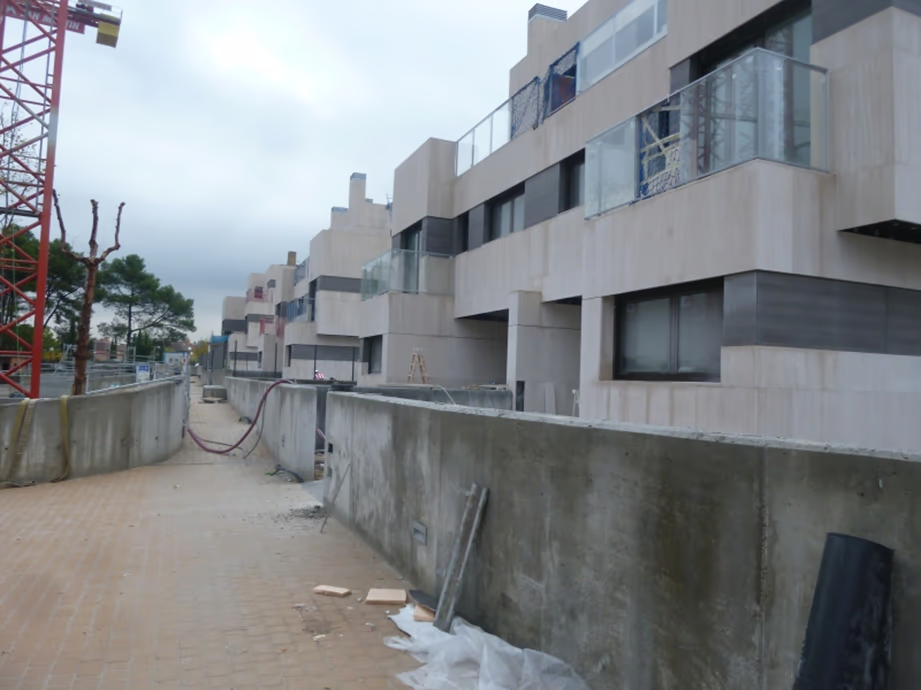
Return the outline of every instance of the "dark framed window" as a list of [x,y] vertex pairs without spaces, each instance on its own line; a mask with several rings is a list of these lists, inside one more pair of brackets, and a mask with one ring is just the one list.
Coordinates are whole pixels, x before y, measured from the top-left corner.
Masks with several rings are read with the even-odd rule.
[[286,349],[286,366],[290,367],[292,362],[292,346],[287,344]]
[[456,218],[455,223],[457,242],[457,253],[462,253],[468,251],[469,247],[469,212],[466,212]]
[[615,379],[692,381],[719,381],[723,314],[723,284],[719,281],[684,285],[673,288],[626,295],[616,298],[616,338]]
[[584,205],[585,152],[584,149],[562,162],[561,189],[561,196],[560,213]]
[[521,186],[516,188],[511,192],[502,196],[498,197],[489,204],[489,239],[494,240],[524,229],[524,215],[525,201],[524,188]]
[[365,357],[368,367],[368,374],[382,373],[383,347],[383,336],[374,336],[365,339]]

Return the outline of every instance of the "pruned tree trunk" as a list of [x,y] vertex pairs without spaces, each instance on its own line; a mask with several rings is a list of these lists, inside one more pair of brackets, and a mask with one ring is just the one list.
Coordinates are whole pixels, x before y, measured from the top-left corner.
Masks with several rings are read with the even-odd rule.
[[99,267],[112,252],[120,249],[119,238],[121,216],[125,202],[119,204],[116,224],[114,245],[98,255],[97,233],[98,227],[98,204],[96,200],[91,200],[93,220],[88,255],[84,256],[66,249],[66,233],[56,191],[53,194],[57,217],[61,231],[62,252],[85,265],[86,271],[83,300],[80,313],[74,357],[75,363],[75,372],[72,395],[85,395],[87,366],[90,358],[89,339],[91,327],[92,310]]

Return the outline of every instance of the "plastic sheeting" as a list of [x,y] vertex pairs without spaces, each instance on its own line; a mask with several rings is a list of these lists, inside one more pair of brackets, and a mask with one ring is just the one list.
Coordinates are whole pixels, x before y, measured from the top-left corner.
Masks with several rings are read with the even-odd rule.
[[413,605],[408,605],[397,614],[390,617],[401,631],[407,634],[409,638],[391,637],[384,642],[389,647],[406,651],[424,665],[420,668],[400,675],[399,679],[416,690],[589,690],[587,686],[571,667],[557,658],[532,650],[521,650],[457,617],[452,622],[452,634],[445,633],[435,628],[433,624],[413,621]]

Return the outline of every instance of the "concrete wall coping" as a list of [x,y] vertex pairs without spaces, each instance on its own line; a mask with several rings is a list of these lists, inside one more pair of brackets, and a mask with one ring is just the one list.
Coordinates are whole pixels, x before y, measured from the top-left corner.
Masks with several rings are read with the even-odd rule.
[[525,421],[549,424],[572,428],[600,429],[618,432],[659,437],[738,445],[759,448],[769,447],[775,450],[797,452],[827,452],[839,454],[921,463],[921,453],[912,453],[864,448],[850,445],[823,443],[805,440],[785,439],[765,436],[698,431],[693,429],[596,420],[514,411],[466,407],[447,403],[419,401],[376,394],[337,392],[330,391],[330,395],[371,400],[377,403],[451,412],[459,414],[488,417],[504,417]]

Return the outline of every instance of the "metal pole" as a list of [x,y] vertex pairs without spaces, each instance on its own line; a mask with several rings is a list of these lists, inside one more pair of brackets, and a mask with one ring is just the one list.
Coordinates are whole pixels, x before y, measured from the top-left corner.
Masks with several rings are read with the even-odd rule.
[[315,343],[314,350],[314,376],[315,376],[317,369],[317,347],[318,347]]
[[273,373],[276,375],[276,378],[280,377],[279,373],[277,356],[278,352],[278,345],[277,340],[274,345]]
[[238,341],[235,341],[234,353],[233,372],[233,376],[236,377],[237,362],[238,350]]
[[353,354],[351,366],[351,381],[356,382],[355,375],[355,367],[356,357],[358,350],[357,346],[356,348],[353,348]]

